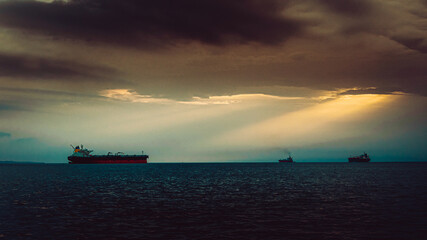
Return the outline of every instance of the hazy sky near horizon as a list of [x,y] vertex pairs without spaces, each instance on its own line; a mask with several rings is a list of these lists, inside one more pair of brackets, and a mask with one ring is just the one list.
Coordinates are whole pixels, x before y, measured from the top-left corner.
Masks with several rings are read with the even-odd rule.
[[155,0],[74,0],[62,1],[0,0],[0,160],[64,162],[71,151],[69,144],[82,144],[100,154],[122,151],[134,154],[143,148],[150,156],[150,162],[274,161],[283,156],[283,151],[291,151],[298,161],[346,161],[346,156],[367,151],[377,161],[413,161],[426,160],[427,106],[427,1],[423,0],[242,0],[238,1],[220,0]]

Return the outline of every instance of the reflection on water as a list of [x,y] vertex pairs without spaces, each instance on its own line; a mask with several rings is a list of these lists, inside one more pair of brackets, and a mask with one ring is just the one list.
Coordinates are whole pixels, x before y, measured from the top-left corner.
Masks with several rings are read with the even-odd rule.
[[0,165],[0,239],[91,239],[95,238],[112,239],[281,239],[285,238],[294,239],[420,239],[426,235],[427,163],[380,163],[358,164],[339,163],[261,164],[236,164],[157,164],[135,165],[68,165],[64,164],[28,165]]

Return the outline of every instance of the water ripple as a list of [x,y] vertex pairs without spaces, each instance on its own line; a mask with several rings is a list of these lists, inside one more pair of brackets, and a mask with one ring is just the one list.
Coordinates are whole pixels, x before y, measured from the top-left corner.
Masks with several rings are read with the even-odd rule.
[[426,236],[427,164],[423,163],[312,164],[178,164],[114,165],[0,165],[0,239],[50,239],[59,237],[63,239],[282,239],[419,239]]

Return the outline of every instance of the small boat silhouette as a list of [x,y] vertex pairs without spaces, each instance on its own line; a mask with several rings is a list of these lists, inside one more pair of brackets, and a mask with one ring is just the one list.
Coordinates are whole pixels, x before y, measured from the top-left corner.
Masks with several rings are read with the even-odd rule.
[[[277,160],[281,163],[290,163],[294,162],[292,157],[291,157],[290,153],[287,154],[289,155],[288,158]],[[286,157],[286,153],[285,151],[285,155]]]

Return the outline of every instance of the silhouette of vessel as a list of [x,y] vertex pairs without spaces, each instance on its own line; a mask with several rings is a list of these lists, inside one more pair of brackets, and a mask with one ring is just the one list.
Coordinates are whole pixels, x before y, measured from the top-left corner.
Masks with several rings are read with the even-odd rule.
[[110,151],[107,155],[93,155],[89,154],[94,151],[83,148],[83,145],[75,147],[71,145],[74,150],[72,155],[68,157],[69,164],[113,164],[124,163],[128,164],[137,163],[147,163],[148,155],[145,155],[142,150],[142,155],[126,155],[122,152],[119,152],[113,155]]
[[370,158],[367,153],[365,153],[359,156],[353,156],[348,158],[348,161],[351,162],[370,162],[371,159]]
[[[281,163],[293,163],[294,162],[292,157],[291,156],[289,152],[288,156],[289,154],[288,158],[278,160],[280,164]],[[285,151],[285,155],[286,157],[286,153]]]

